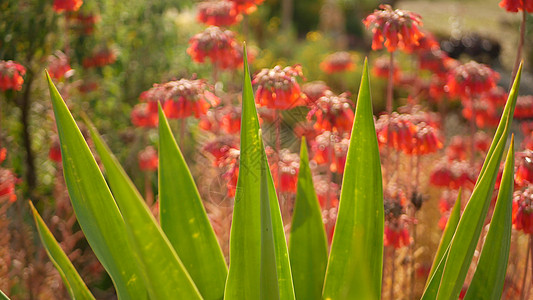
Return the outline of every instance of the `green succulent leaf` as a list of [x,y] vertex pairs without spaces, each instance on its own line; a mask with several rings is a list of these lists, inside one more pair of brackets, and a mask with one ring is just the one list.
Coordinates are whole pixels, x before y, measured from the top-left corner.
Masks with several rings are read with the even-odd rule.
[[[244,49],[244,82],[242,100],[241,140],[239,169],[230,239],[230,263],[225,292],[225,299],[258,299],[271,297],[283,299],[294,299],[294,294],[288,254],[281,215],[271,174],[266,162],[266,155],[262,145],[262,139],[260,135],[258,117],[255,104],[246,54],[246,49]],[[274,266],[277,279],[274,281]],[[270,265],[273,259],[275,259],[275,265]],[[270,240],[272,234],[273,250]],[[267,291],[267,285],[272,289]]]
[[147,295],[147,291],[142,279],[137,265],[132,246],[127,236],[127,229],[121,214],[93,156],[73,118],[47,72],[47,78],[61,146],[64,176],[76,217],[92,249],[97,257],[109,274],[115,286],[119,299],[144,299]]
[[514,178],[514,136],[513,136],[508,152],[496,204],[490,225],[480,257],[477,267],[464,299],[500,299],[502,294],[506,273],[509,255],[511,238],[512,218],[512,205]]
[[40,238],[50,259],[58,271],[71,298],[76,300],[95,299],[63,250],[50,231],[33,205],[31,201],[29,203],[34,219]]
[[293,214],[289,245],[289,255],[296,299],[321,299],[322,295],[322,291],[328,257],[327,240],[320,208],[313,184],[311,171],[309,165],[309,161],[306,141],[304,136],[302,139],[300,151],[300,166],[299,170],[296,197]]
[[227,274],[227,269],[224,257],[208,218],[193,178],[182,154],[172,133],[167,120],[160,109],[159,122],[159,185],[160,217],[161,226],[202,295],[206,299],[222,299],[224,295],[224,290]]
[[522,67],[520,66],[495,135],[472,194],[465,208],[454,235],[444,269],[440,285],[437,299],[442,300],[457,299],[461,290],[469,268],[476,246],[478,242],[491,199],[493,190],[504,149],[506,144],[510,129],[518,92]]
[[374,126],[367,61],[365,60],[363,73],[358,97],[354,121],[343,180],[338,215],[327,268],[323,294],[323,299],[380,299],[381,291],[384,216],[382,181],[380,160],[376,132]]
[[9,297],[6,296],[4,292],[0,290],[0,300],[10,300]]
[[191,299],[202,299],[197,289],[168,239],[159,226],[140,194],[119,163],[93,127],[90,126],[93,141],[106,171],[106,175],[125,222],[129,240],[133,246],[135,257],[151,298],[156,299],[170,299],[176,297]]

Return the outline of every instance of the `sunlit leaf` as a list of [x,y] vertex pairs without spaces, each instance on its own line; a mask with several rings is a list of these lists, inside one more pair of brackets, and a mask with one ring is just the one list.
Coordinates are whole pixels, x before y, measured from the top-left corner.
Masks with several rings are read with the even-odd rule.
[[33,205],[31,201],[29,203],[34,219],[40,238],[49,257],[61,276],[67,290],[72,299],[80,300],[83,299],[95,299],[91,293],[61,247],[56,240]]
[[144,299],[147,295],[147,291],[142,280],[133,252],[133,248],[127,236],[126,226],[112,195],[101,173],[99,168],[73,118],[47,72],[47,76],[61,147],[64,175],[75,214],[88,242],[99,260],[110,275],[116,288],[119,299]]
[[343,180],[338,215],[327,268],[323,294],[323,299],[380,299],[381,291],[384,216],[382,181],[380,159],[376,133],[374,125],[367,61],[365,60],[364,68],[358,97],[354,121]]
[[306,141],[304,136],[302,139],[300,151],[300,165],[298,177],[297,190],[292,220],[289,247],[290,260],[293,277],[295,295],[297,299],[321,299],[322,295],[322,290],[325,274],[327,262],[327,240],[320,208],[313,184],[311,171],[309,165],[309,161]]
[[499,190],[498,196],[490,225],[480,257],[476,270],[464,299],[500,299],[503,291],[509,255],[511,239],[512,217],[512,205],[514,178],[514,138],[513,136],[508,152]]
[[163,113],[161,112],[159,118],[159,185],[160,217],[161,226],[202,295],[206,299],[222,299],[227,275],[227,266],[213,229],[210,224],[195,183]]
[[519,88],[522,67],[520,67],[517,74],[497,130],[470,199],[467,204],[458,225],[452,241],[439,288],[438,299],[457,299],[462,288],[477,244],[479,239],[491,199],[499,167],[509,133]]
[[202,299],[197,289],[173,248],[134,185],[116,159],[92,126],[90,126],[93,141],[106,171],[106,175],[126,225],[127,233],[135,252],[136,261],[131,263],[138,263],[145,283],[152,299],[169,299],[177,297],[187,299]]

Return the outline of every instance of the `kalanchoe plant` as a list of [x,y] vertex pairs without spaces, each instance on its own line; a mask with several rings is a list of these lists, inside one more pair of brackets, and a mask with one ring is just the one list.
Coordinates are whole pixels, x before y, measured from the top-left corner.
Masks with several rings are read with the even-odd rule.
[[[91,135],[105,170],[105,179],[67,107],[48,76],[49,84],[61,146],[65,178],[78,221],[91,247],[113,280],[119,299],[380,299],[383,255],[384,214],[382,180],[378,142],[373,120],[368,71],[365,61],[344,172],[337,220],[330,251],[328,256],[326,238],[308,162],[306,143],[302,142],[296,199],[290,239],[287,246],[280,210],[262,139],[248,67],[245,60],[239,171],[230,241],[230,264],[228,269],[203,206],[196,186],[160,106],[159,109],[159,158],[160,225],[155,219],[134,185],[91,124]],[[520,70],[471,197],[460,219],[460,204],[456,204],[442,238],[423,297],[427,299],[457,299],[462,287],[484,224],[499,166],[508,139],[521,71]],[[511,141],[494,213],[475,273],[466,295],[470,299],[498,299],[501,295],[509,251],[511,224],[513,177],[513,141]],[[76,299],[93,299],[92,295],[34,208],[33,211],[40,236],[50,257],[59,271],[71,296]]]

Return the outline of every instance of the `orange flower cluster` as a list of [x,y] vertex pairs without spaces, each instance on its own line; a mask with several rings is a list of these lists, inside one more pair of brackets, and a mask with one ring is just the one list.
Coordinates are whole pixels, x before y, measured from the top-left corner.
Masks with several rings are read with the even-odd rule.
[[26,69],[21,65],[13,61],[6,61],[0,60],[0,90],[4,91],[9,90],[20,90],[24,81],[23,77],[26,73]]
[[500,118],[502,111],[492,105],[486,101],[476,101],[471,104],[464,107],[462,111],[462,115],[468,120],[472,119],[474,115],[472,110],[475,110],[475,122],[478,128],[494,128],[498,126]]
[[478,63],[474,61],[469,62],[454,68],[450,71],[448,76],[447,85],[449,92],[452,97],[458,97],[465,101],[469,101],[473,95],[481,95],[496,87],[496,83],[499,79],[499,74],[486,65]]
[[[320,205],[323,209],[327,207],[326,204],[330,204],[329,207],[337,208],[340,194],[340,189],[339,185],[335,183],[323,176],[318,175],[313,177],[313,180],[318,200]],[[329,192],[329,198],[327,197]]]
[[50,77],[55,79],[60,80],[65,77],[69,77],[73,74],[73,70],[69,64],[69,59],[64,53],[60,51],[56,51],[55,53],[48,58],[48,70]]
[[421,155],[433,153],[441,149],[443,145],[439,137],[438,130],[433,124],[433,126],[423,121],[421,121],[419,117],[408,114],[403,114],[393,113],[390,118],[388,115],[382,115],[378,120],[376,124],[376,129],[380,146],[387,146],[403,152],[408,155]]
[[94,52],[93,52],[92,56],[83,59],[82,64],[85,68],[89,68],[102,67],[108,65],[109,65],[115,62],[117,57],[113,50],[107,47],[104,47]]
[[514,118],[517,119],[533,119],[533,95],[528,95],[526,96],[519,96],[517,99],[516,108],[515,106]]
[[263,69],[253,77],[252,83],[258,87],[255,94],[255,101],[262,107],[266,107],[272,109],[285,110],[306,104],[306,96],[301,92],[300,87],[295,78],[304,76],[300,65],[294,65],[296,66],[281,68],[280,66],[276,66],[272,69]]
[[91,35],[94,31],[95,25],[100,19],[100,15],[90,14],[86,14],[79,12],[74,12],[76,13],[71,13],[67,15],[69,22],[70,28],[80,33],[86,35]]
[[54,11],[58,13],[60,13],[64,11],[75,11],[79,10],[79,9],[83,3],[83,1],[81,0],[54,0],[53,7]]
[[351,56],[349,52],[341,51],[340,52],[336,52],[327,56],[324,61],[321,62],[320,67],[323,71],[329,74],[349,71],[353,70],[355,65]]
[[234,149],[238,151],[238,141],[235,137],[229,136],[219,136],[214,140],[204,145],[202,149],[213,157],[213,162],[214,166],[223,166],[226,162],[227,158],[231,156],[231,149]]
[[525,10],[529,13],[533,13],[533,1],[531,0],[502,0],[499,4],[499,6],[505,9],[506,11],[511,12],[516,12]]
[[[375,60],[373,65],[372,67],[372,71],[373,75],[379,78],[388,78],[389,74],[390,62],[389,58],[384,56],[381,56]],[[393,81],[397,82],[400,78],[401,75],[400,70],[396,62],[394,62],[393,65]]]
[[[453,136],[449,144],[446,148],[446,156],[450,161],[455,160],[463,160],[467,159],[467,153],[468,155],[467,147],[468,143],[463,136]],[[489,147],[490,147],[491,139],[486,133],[482,131],[477,131],[474,137],[474,144],[475,150],[484,153],[486,153]]]
[[[15,193],[15,184],[17,181],[17,179],[11,170],[0,168],[0,201],[6,200],[10,202],[14,202],[18,199]],[[0,163],[2,163],[6,156],[6,148],[0,148]]]
[[331,90],[330,89],[325,82],[321,81],[314,81],[306,83],[302,86],[302,91],[306,96],[310,103],[316,102],[319,98],[323,96],[327,90]]
[[157,152],[154,147],[150,146],[149,146],[139,152],[138,155],[138,161],[140,170],[145,171],[153,171],[157,170],[158,166],[158,156]]
[[522,191],[517,191],[514,193],[512,219],[512,221],[516,229],[522,231],[527,234],[533,234],[533,188],[530,187]]
[[367,28],[372,28],[373,37],[372,50],[378,50],[385,46],[389,52],[393,52],[397,49],[408,51],[412,48],[419,45],[419,39],[425,35],[418,29],[422,24],[420,15],[412,12],[397,9],[393,10],[391,6],[387,5],[380,5],[380,10],[376,10],[362,21]]
[[454,189],[458,189],[461,187],[472,187],[474,184],[477,176],[473,173],[471,165],[465,161],[449,161],[448,159],[444,159],[436,164],[432,171],[430,175],[430,184],[437,187],[441,187]]
[[298,175],[299,167],[299,155],[291,152],[287,149],[282,149],[279,154],[278,161],[272,165],[271,169],[273,178],[276,185],[277,190],[283,193],[296,193]]
[[197,19],[201,22],[213,26],[230,26],[235,24],[240,21],[243,17],[239,13],[234,2],[229,1],[225,0],[216,0],[212,1],[208,1],[202,2],[197,5],[198,10]]
[[231,134],[236,134],[240,132],[241,124],[241,113],[240,108],[231,107],[225,112],[226,113],[222,116],[220,125],[221,127],[226,133]]
[[147,101],[151,111],[157,111],[157,102],[161,102],[166,115],[169,119],[179,119],[186,118],[193,115],[197,118],[206,114],[207,110],[211,107],[219,104],[219,98],[207,90],[207,85],[205,80],[195,80],[181,79],[177,81],[172,81],[161,84],[156,84],[149,90],[142,93],[140,97],[142,101]]
[[527,150],[517,155],[518,162],[516,163],[517,167],[515,175],[515,183],[519,186],[525,186],[533,184],[533,150]]
[[237,10],[240,13],[250,14],[256,10],[258,5],[259,5],[265,0],[229,0],[234,3]]
[[131,120],[133,125],[137,127],[146,128],[155,128],[158,123],[158,114],[157,109],[150,109],[149,103],[139,103],[132,108],[131,115]]
[[346,135],[340,136],[334,132],[326,131],[325,132],[317,136],[313,142],[311,147],[314,153],[313,160],[319,165],[323,165],[330,162],[329,169],[334,172],[342,174],[344,171],[350,138]]
[[243,56],[242,49],[234,38],[234,33],[228,30],[224,30],[216,26],[210,26],[203,31],[193,36],[190,40],[187,52],[195,62],[204,63],[206,58],[209,58],[215,66],[221,69],[235,69],[242,65],[242,58]]
[[316,117],[316,121],[313,127],[318,131],[332,131],[341,133],[351,132],[354,117],[354,113],[352,109],[353,103],[349,98],[349,93],[344,93],[336,96],[332,91],[328,90],[316,101],[312,104],[312,108],[308,114],[307,118],[311,119],[312,115]]

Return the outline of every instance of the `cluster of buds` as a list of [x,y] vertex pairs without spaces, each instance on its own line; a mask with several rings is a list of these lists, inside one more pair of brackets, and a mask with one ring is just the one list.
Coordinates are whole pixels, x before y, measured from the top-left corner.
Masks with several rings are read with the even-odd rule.
[[148,128],[155,128],[158,123],[158,113],[156,109],[150,109],[149,103],[139,103],[132,108],[131,115],[131,119],[132,123],[135,127]]
[[304,84],[303,84],[301,89],[302,91],[306,96],[310,103],[316,102],[318,99],[324,95],[326,91],[330,90],[329,86],[324,82],[322,81],[311,81],[313,82],[308,82]]
[[215,0],[213,1],[207,1],[199,3],[197,7],[198,11],[197,17],[198,21],[206,24],[212,26],[230,26],[235,24],[242,19],[242,15],[238,11],[235,3],[230,1],[224,0]]
[[308,114],[307,118],[310,119],[313,115],[317,118],[314,127],[317,131],[334,131],[340,133],[340,134],[351,131],[354,117],[354,113],[352,109],[353,103],[349,98],[349,93],[343,93],[339,95],[334,94],[331,90],[327,90],[318,100],[312,103],[312,108]]
[[499,4],[499,6],[505,9],[506,11],[511,12],[516,12],[525,10],[525,11],[529,13],[533,13],[533,2],[530,0],[502,0]]
[[231,156],[230,153],[233,149],[238,150],[238,141],[235,137],[231,136],[223,136],[225,135],[217,137],[215,140],[205,144],[202,148],[204,152],[208,153],[213,159],[213,165],[218,167],[223,166],[226,162],[227,158]]
[[340,186],[325,177],[326,176],[318,175],[313,177],[313,181],[314,183],[315,189],[319,203],[322,208],[331,207],[335,208],[338,206],[340,193]]
[[157,170],[158,166],[158,156],[157,152],[154,147],[150,146],[149,146],[142,150],[138,153],[138,157],[139,169],[143,171],[153,171]]
[[262,107],[266,107],[271,109],[284,110],[289,109],[306,104],[306,96],[302,92],[296,78],[304,76],[300,65],[294,65],[296,66],[281,68],[280,66],[276,66],[272,69],[263,69],[253,77],[252,83],[258,87],[255,94],[255,101]]
[[529,95],[525,96],[519,96],[517,99],[514,115],[515,120],[516,119],[533,119],[533,95]]
[[140,97],[142,101],[148,102],[150,111],[157,111],[157,102],[161,102],[166,115],[169,119],[179,119],[186,118],[193,115],[197,118],[205,114],[209,108],[218,104],[220,100],[212,93],[207,90],[207,85],[205,80],[197,80],[179,79],[181,80],[167,82],[162,84],[156,84],[149,90],[142,93]]
[[9,90],[20,90],[24,81],[23,77],[26,73],[26,69],[21,65],[13,61],[6,61],[0,60],[0,90],[4,91]]
[[286,193],[296,193],[297,186],[297,182],[299,167],[299,163],[300,159],[298,154],[292,153],[287,149],[282,149],[279,154],[278,161],[271,166],[272,175],[276,184],[276,188],[279,192]]
[[209,58],[216,67],[222,69],[235,69],[242,65],[242,59],[243,55],[242,50],[235,39],[233,31],[224,30],[216,26],[210,26],[203,31],[193,36],[190,40],[187,52],[195,62],[204,63],[206,58]]
[[48,70],[50,77],[59,80],[70,77],[74,73],[69,63],[69,59],[64,53],[60,51],[56,51],[54,54],[48,57]]
[[499,74],[486,65],[478,63],[474,61],[470,61],[470,62],[460,65],[454,68],[449,72],[447,82],[448,91],[452,97],[458,97],[465,101],[470,101],[471,97],[475,95],[481,95],[488,92],[495,87],[499,78]]
[[372,50],[378,50],[385,46],[389,52],[393,52],[397,49],[408,51],[412,48],[419,45],[419,39],[425,35],[419,30],[419,26],[422,26],[421,17],[415,13],[399,9],[393,10],[391,6],[387,5],[380,5],[380,10],[375,11],[364,19],[363,22],[367,28],[372,28],[373,37]]
[[85,68],[94,68],[101,67],[112,64],[116,61],[116,56],[115,52],[111,49],[107,47],[103,47],[93,52],[93,54],[89,57],[83,59],[82,64]]
[[344,171],[350,138],[346,135],[340,136],[334,132],[326,131],[316,137],[312,144],[312,150],[314,154],[313,160],[319,165],[329,164],[329,169],[334,172],[342,174]]
[[339,51],[341,52],[336,52],[327,56],[324,61],[321,62],[320,67],[323,71],[329,74],[341,72],[345,72],[350,71],[354,69],[354,63],[350,53],[343,51]]
[[512,221],[516,229],[522,231],[527,234],[533,234],[533,187],[529,187],[524,190],[515,191],[513,199],[513,204]]
[[464,161],[449,161],[448,158],[437,163],[433,169],[430,175],[430,184],[437,187],[447,188],[454,189],[458,189],[461,187],[472,187],[476,180],[476,176],[473,171],[471,166],[468,162]]
[[54,0],[53,4],[53,8],[55,12],[60,13],[65,11],[67,12],[80,10],[78,9],[83,5],[83,0]]
[[[17,181],[16,177],[11,170],[0,168],[0,201],[6,200],[11,203],[16,201],[17,197],[15,193],[15,185]],[[7,152],[5,148],[0,148],[0,162],[1,164],[6,157],[6,152]]]

